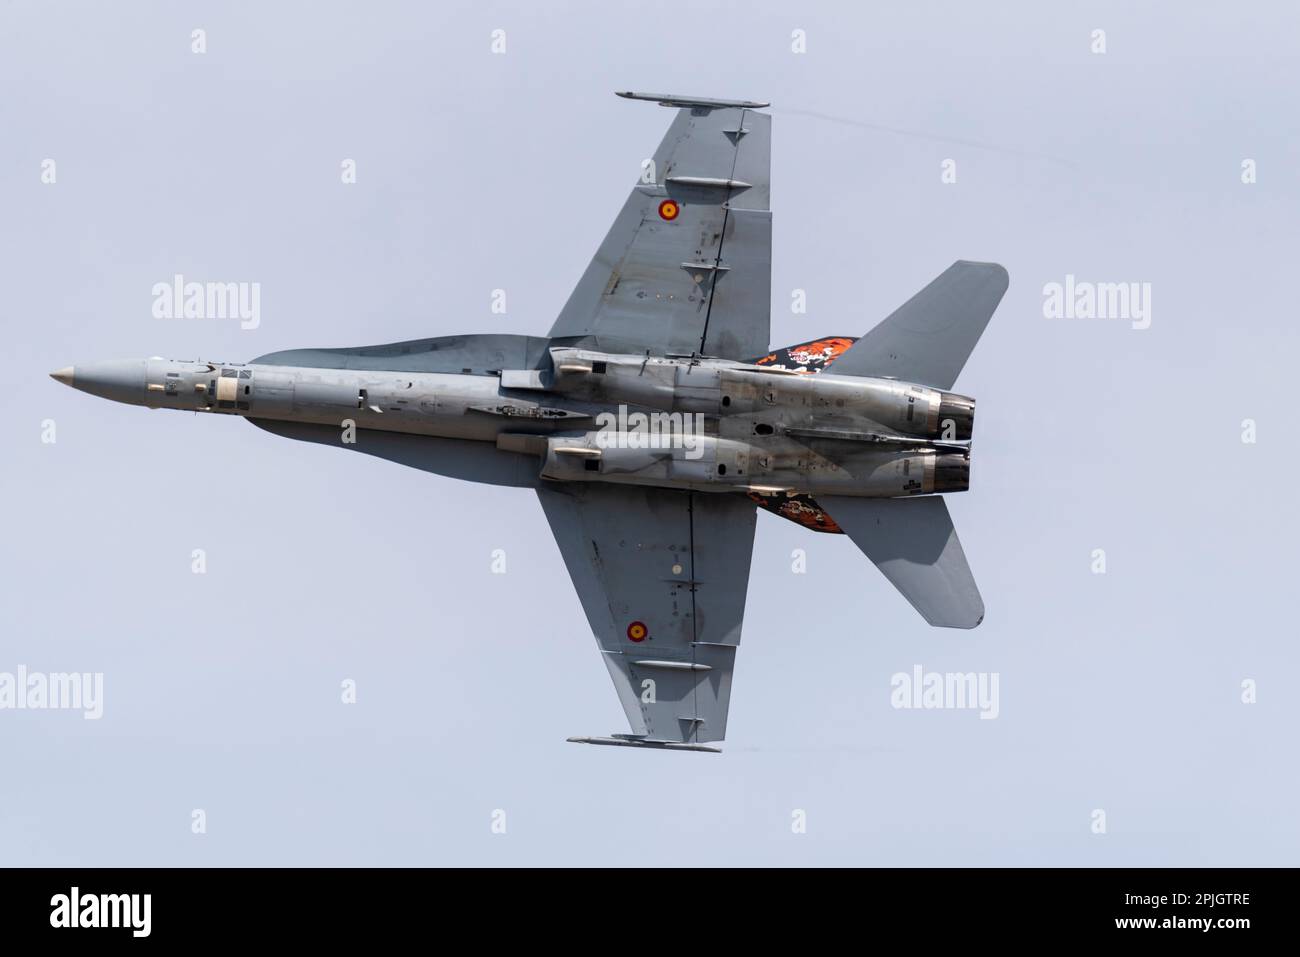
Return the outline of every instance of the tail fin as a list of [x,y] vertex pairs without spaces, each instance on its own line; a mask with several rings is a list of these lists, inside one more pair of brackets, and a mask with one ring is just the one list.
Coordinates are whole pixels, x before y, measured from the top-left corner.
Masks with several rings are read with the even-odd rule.
[[756,492],[749,492],[747,496],[760,507],[774,514],[814,531],[833,534],[843,534],[842,530],[825,510],[811,496],[804,494],[793,494],[766,495]]
[[857,337],[829,336],[811,341],[773,350],[763,357],[748,360],[750,364],[773,367],[804,374],[816,374],[824,370],[840,356],[847,352],[857,340]]
[[855,343],[835,363],[835,374],[895,378],[946,390],[951,388],[1007,289],[1009,282],[1007,271],[999,264],[958,261]]
[[823,496],[819,501],[835,521],[929,623],[937,627],[974,628],[984,619],[984,606],[943,498],[936,496],[884,499]]

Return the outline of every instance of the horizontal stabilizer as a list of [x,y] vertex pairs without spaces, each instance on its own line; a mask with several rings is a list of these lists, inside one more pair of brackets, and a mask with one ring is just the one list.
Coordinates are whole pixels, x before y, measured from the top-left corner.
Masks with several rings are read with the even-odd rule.
[[870,377],[890,377],[946,390],[950,390],[1010,284],[1006,270],[999,264],[957,261],[835,360],[834,374]]
[[943,498],[936,496],[884,499],[820,496],[819,503],[931,626],[973,629],[984,619],[984,606]]

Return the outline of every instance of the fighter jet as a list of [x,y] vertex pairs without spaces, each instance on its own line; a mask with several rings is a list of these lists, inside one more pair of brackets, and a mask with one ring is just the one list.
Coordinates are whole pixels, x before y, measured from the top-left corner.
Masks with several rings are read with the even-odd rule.
[[781,349],[769,349],[772,217],[769,206],[771,118],[765,103],[626,92],[619,95],[676,109],[675,119],[547,335],[477,334],[371,346],[283,350],[242,363],[150,359],[88,363],[51,373],[62,384],[132,405],[241,416],[274,435],[365,453],[443,476],[536,491],[632,730],[628,733],[568,739],[583,743],[711,751],[725,736],[734,662],[741,634],[757,512],[761,508],[820,533],[847,534],[930,625],[971,629],[983,620],[984,606],[942,496],[968,489],[975,400],[950,391],[1009,284],[999,264],[958,261],[862,337],[829,336]]

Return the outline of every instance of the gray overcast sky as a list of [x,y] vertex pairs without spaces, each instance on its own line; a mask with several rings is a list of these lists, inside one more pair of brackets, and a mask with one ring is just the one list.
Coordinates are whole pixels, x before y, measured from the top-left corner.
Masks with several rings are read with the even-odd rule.
[[[103,672],[104,718],[54,711],[0,711],[0,864],[1300,864],[1296,752],[1295,497],[1296,220],[1300,210],[1300,13],[1293,4],[767,4],[21,3],[0,5],[0,229],[4,334],[0,670]],[[957,386],[980,400],[971,491],[949,502],[989,611],[975,632],[930,630],[849,542],[761,515],[725,753],[719,756],[571,746],[565,736],[625,730],[624,716],[533,494],[453,482],[369,458],[281,440],[234,419],[154,412],[108,403],[52,383],[45,373],[78,360],[155,355],[240,361],[286,347],[356,345],[474,331],[545,334],[672,114],[610,95],[621,88],[773,101],[773,344],[865,331],[958,257],[1003,262],[1012,286]],[[889,676],[914,667],[1000,674],[1000,717],[892,709]],[[174,276],[261,283],[261,324],[153,319],[151,286]],[[1070,275],[1086,281],[1151,283],[1151,324],[1044,318],[1042,286]],[[494,288],[508,292],[507,315],[489,311]],[[808,313],[791,312],[791,290],[807,290]],[[207,550],[207,574],[191,574],[193,549]],[[342,680],[356,680],[358,703],[340,703]],[[191,834],[192,809],[207,812],[207,834]],[[508,573],[491,574],[492,550],[505,549]],[[490,833],[493,809],[506,810],[507,834]],[[357,161],[357,184],[339,182],[345,158]],[[1242,704],[1242,680],[1258,682],[1258,703]],[[206,29],[207,53],[191,53],[193,29]],[[807,550],[807,574],[790,571],[795,548]],[[41,183],[42,160],[56,160],[57,183]],[[1106,30],[1106,54],[1089,52],[1094,29]],[[1106,810],[1107,834],[1092,834],[1093,809]],[[1245,158],[1257,161],[1258,183],[1240,181]],[[793,810],[807,811],[807,834],[792,834]],[[1241,442],[1244,418],[1257,421],[1258,442]],[[943,160],[956,160],[957,183],[941,183]],[[506,54],[489,52],[496,28],[506,30]],[[791,52],[793,30],[806,31],[807,53]]]

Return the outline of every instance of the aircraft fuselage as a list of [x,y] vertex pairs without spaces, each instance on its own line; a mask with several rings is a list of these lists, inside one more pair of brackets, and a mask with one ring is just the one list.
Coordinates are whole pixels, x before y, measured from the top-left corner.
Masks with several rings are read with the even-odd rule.
[[966,490],[969,483],[969,449],[975,401],[963,396],[892,379],[798,372],[704,357],[645,357],[556,347],[546,368],[463,374],[322,368],[257,363],[230,364],[157,358],[88,364],[63,370],[54,376],[78,389],[129,404],[337,427],[341,443],[364,442],[367,429],[493,443],[500,450],[537,456],[543,480],[620,483],[702,491],[894,497]]

